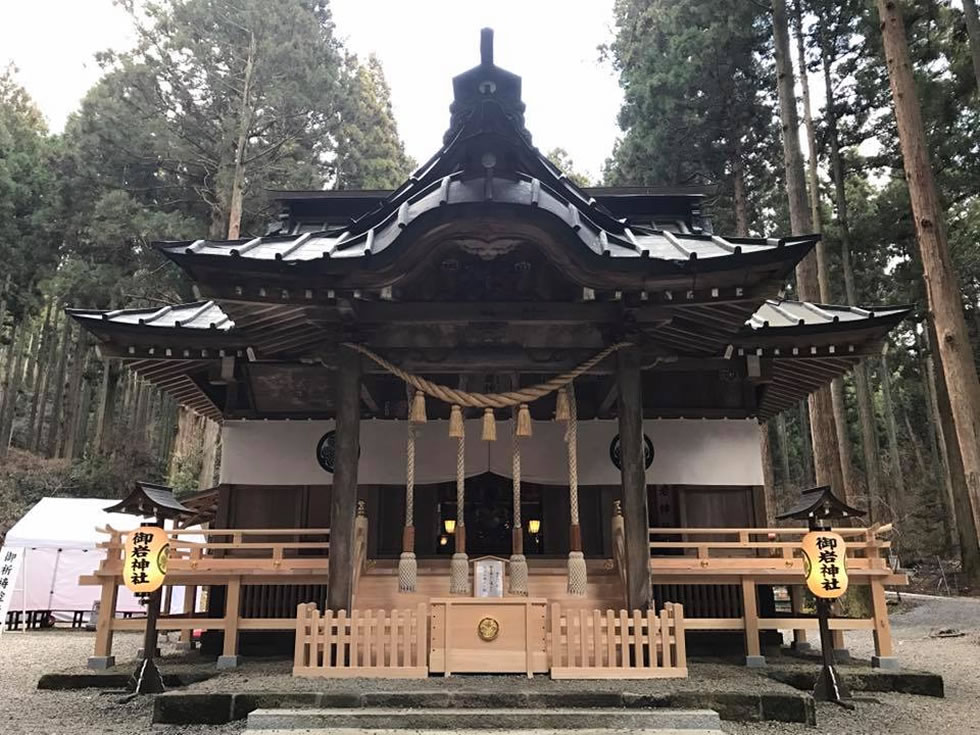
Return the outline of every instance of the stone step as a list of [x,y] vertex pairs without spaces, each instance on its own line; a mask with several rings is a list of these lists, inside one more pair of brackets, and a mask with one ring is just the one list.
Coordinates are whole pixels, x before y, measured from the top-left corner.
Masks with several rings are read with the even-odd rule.
[[[596,729],[575,730],[576,735],[726,735],[723,731],[715,729],[660,729],[652,730]],[[379,730],[348,728],[340,728],[322,729],[302,729],[302,735],[405,735],[403,730]],[[566,730],[535,729],[505,730],[493,730],[493,735],[556,735],[569,732]],[[244,735],[251,733],[258,735],[300,735],[295,729],[274,729],[272,730],[246,730]],[[445,735],[446,730],[415,730],[411,735]],[[457,735],[485,735],[488,730],[456,730]]]
[[256,709],[247,716],[247,732],[268,734],[269,730],[321,730],[335,733],[343,729],[362,731],[437,731],[442,735],[447,731],[527,731],[529,725],[540,731],[575,731],[577,735],[590,731],[682,731],[686,733],[720,730],[720,720],[716,711],[704,709],[661,709],[503,708],[480,708],[468,709],[448,708],[394,709],[369,707],[365,708],[309,709]]

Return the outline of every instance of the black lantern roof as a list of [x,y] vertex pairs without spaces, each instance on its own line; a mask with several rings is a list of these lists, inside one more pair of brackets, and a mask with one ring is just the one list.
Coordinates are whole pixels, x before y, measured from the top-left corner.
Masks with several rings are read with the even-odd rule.
[[802,491],[800,501],[788,511],[775,517],[779,520],[829,520],[863,516],[865,512],[849,505],[835,495],[829,485],[815,487]]
[[104,510],[110,513],[120,513],[143,517],[174,520],[194,515],[195,511],[185,506],[176,499],[172,488],[162,485],[138,481],[133,489],[127,497],[118,503]]

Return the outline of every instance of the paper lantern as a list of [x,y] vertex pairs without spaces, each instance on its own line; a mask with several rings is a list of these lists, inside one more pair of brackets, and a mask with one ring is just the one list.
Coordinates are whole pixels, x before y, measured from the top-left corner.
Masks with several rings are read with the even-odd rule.
[[541,525],[541,521],[538,519],[530,519],[528,522],[528,530],[530,534],[535,535],[540,532]]
[[808,589],[817,597],[831,599],[838,598],[846,592],[848,585],[848,577],[846,571],[846,546],[842,536],[829,531],[813,531],[804,536],[802,542],[805,578]]
[[135,593],[151,593],[163,585],[167,568],[167,559],[169,551],[169,542],[166,532],[160,527],[144,526],[129,533],[126,541],[123,578],[126,587]]

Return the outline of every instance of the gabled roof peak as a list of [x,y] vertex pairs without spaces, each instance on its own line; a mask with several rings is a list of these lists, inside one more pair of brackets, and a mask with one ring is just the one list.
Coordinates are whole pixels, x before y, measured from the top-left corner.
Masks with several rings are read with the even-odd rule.
[[489,119],[500,113],[513,124],[522,137],[530,143],[531,137],[524,125],[525,106],[521,97],[521,77],[494,65],[493,39],[494,35],[492,28],[483,28],[481,32],[480,48],[481,60],[479,65],[453,78],[454,100],[450,108],[451,113],[450,126],[444,137],[444,141],[447,145],[470,120],[477,116],[484,119],[479,121],[481,127],[499,127]]

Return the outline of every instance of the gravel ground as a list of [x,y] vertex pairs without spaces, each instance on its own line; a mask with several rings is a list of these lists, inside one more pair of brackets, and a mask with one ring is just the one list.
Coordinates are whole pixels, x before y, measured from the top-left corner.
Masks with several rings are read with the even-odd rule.
[[[939,673],[945,678],[947,699],[891,694],[868,694],[852,713],[830,705],[818,705],[818,727],[775,723],[748,724],[724,723],[724,731],[738,735],[762,733],[824,733],[864,735],[923,735],[980,733],[980,599],[935,599],[916,600],[915,606],[892,614],[896,652],[905,667]],[[120,693],[104,693],[94,689],[58,692],[35,690],[38,677],[43,673],[74,668],[92,652],[93,634],[81,631],[55,630],[25,633],[6,633],[0,636],[0,724],[2,735],[120,735],[150,731],[150,701],[139,699],[126,702]],[[225,673],[189,688],[193,691],[241,689],[256,690],[311,690],[348,689],[361,683],[348,680],[315,680],[291,678],[287,661],[252,662],[238,671]],[[628,683],[629,691],[672,691],[708,688],[714,690],[759,688],[771,691],[787,687],[739,667],[692,662],[690,679]],[[486,691],[514,686],[514,680],[500,677],[453,677],[420,681],[394,680],[383,683],[387,690],[463,688]],[[620,681],[554,682],[543,676],[521,682],[521,688],[601,691],[624,688]],[[154,726],[151,731],[160,735],[230,735],[242,732],[243,722],[220,726]],[[137,634],[117,634],[113,650],[119,661],[132,661],[141,641]],[[873,653],[868,633],[854,633],[847,638],[852,655],[865,659]],[[931,634],[951,627],[964,636],[936,638]],[[164,656],[172,652],[172,646],[163,645]]]
[[[815,733],[869,735],[975,735],[980,734],[980,598],[927,598],[916,596],[915,606],[907,610],[893,613],[891,618],[896,654],[904,667],[938,673],[944,677],[945,699],[888,693],[856,694],[869,701],[859,702],[853,713],[831,704],[817,704],[817,728],[794,724],[776,723],[747,724],[723,723],[725,732],[741,735],[768,733],[811,735]],[[873,653],[871,638],[866,632],[847,633],[846,642],[853,656],[868,659]],[[937,638],[932,634],[945,629],[955,629],[964,636]]]
[[[35,686],[41,674],[61,670],[80,661],[85,661],[93,650],[94,634],[77,630],[56,629],[47,631],[5,632],[0,636],[0,731],[4,735],[130,735],[151,732],[161,735],[228,735],[240,733],[243,728],[242,723],[220,726],[196,726],[150,727],[152,701],[147,698],[137,698],[125,703],[120,692],[109,693],[94,689],[67,691],[38,691]],[[114,653],[118,660],[134,660],[142,641],[142,634],[116,633],[114,640]]]

